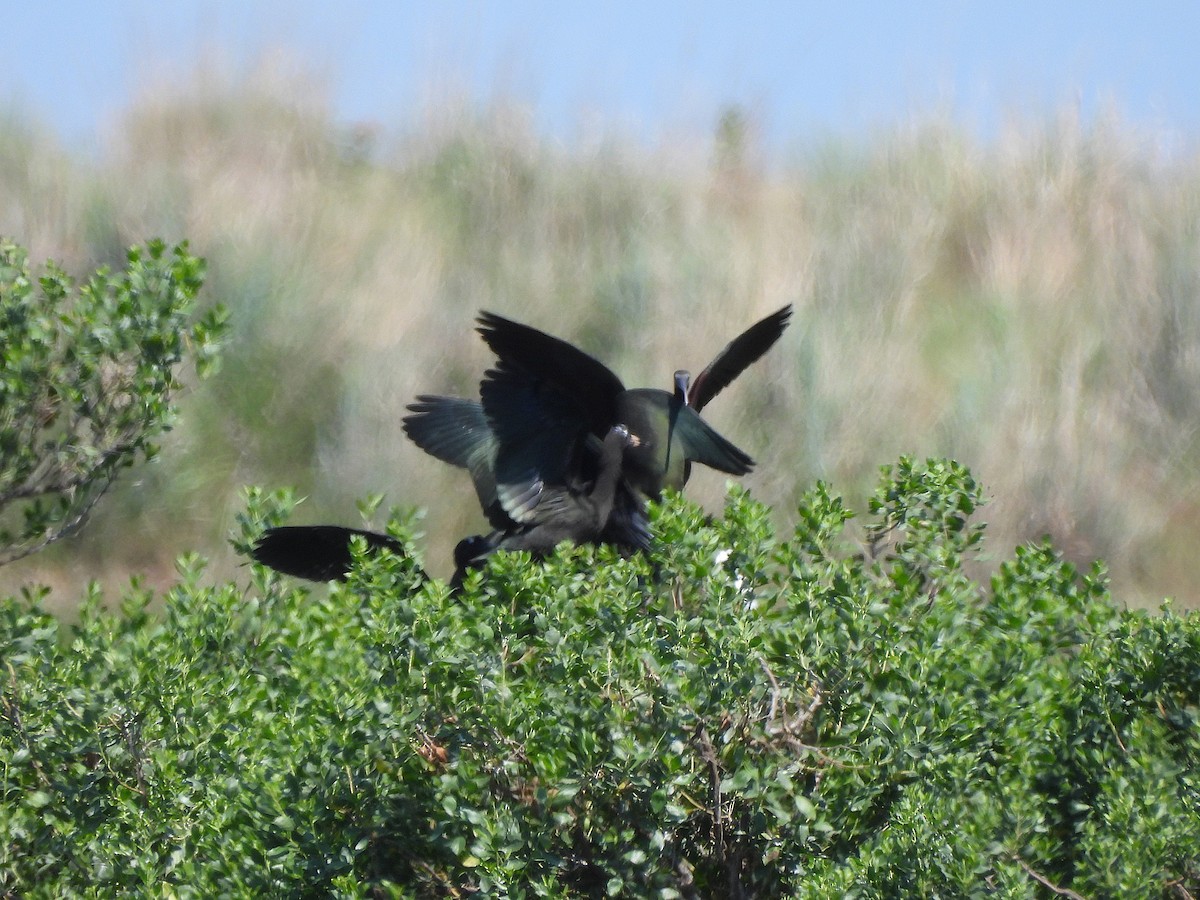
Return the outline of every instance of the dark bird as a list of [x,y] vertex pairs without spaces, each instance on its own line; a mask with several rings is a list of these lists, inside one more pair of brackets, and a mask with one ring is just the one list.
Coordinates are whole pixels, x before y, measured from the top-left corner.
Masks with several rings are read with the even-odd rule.
[[[593,438],[585,442],[581,452],[557,465],[534,463],[530,470],[534,475],[520,485],[520,491],[501,493],[495,469],[501,445],[479,401],[421,394],[407,407],[411,414],[403,419],[403,428],[413,443],[434,457],[453,466],[469,470],[479,503],[494,532],[489,537],[479,536],[483,546],[497,545],[491,549],[531,549],[514,545],[528,542],[547,532],[546,515],[549,510],[558,510],[565,501],[587,495],[596,497],[595,485],[604,473],[603,442]],[[602,541],[616,545],[626,552],[650,549],[650,531],[643,501],[618,476],[613,486],[609,516],[621,523],[604,534]],[[630,446],[641,445],[640,437],[630,434]],[[550,527],[562,528],[561,522],[552,521]],[[607,486],[602,484],[601,496],[607,495]],[[628,460],[628,447],[622,460]]]
[[[733,474],[745,474],[753,461],[709,427],[696,413],[773,345],[787,325],[792,309],[787,306],[751,327],[727,345],[693,382],[685,370],[675,372],[675,393],[646,389],[626,391],[618,378],[599,362],[567,343],[530,327],[484,312],[479,329],[500,360],[486,376],[480,391],[484,402],[445,397],[419,396],[404,421],[405,431],[418,446],[449,464],[468,469],[492,533],[464,538],[454,550],[456,588],[468,570],[499,549],[526,550],[541,557],[562,541],[614,543],[627,550],[647,549],[650,538],[642,493],[657,495],[664,486],[681,487],[694,460]],[[269,528],[251,551],[255,560],[284,573],[316,581],[346,579],[352,564],[351,540],[362,536],[371,551],[386,549],[403,555],[403,545],[384,534],[339,526],[321,525]]]
[[545,556],[561,542],[596,543],[602,539],[618,497],[624,462],[641,441],[622,424],[611,427],[601,444],[597,458],[594,479],[585,484],[574,480],[570,484],[552,485],[543,484],[535,488],[538,502],[522,507],[522,520],[510,519],[510,524],[481,539],[475,559],[481,560],[496,550],[525,550],[536,556]]
[[[501,496],[496,469],[501,444],[479,402],[458,398],[423,395],[407,407],[411,413],[402,420],[405,433],[419,447],[441,461],[468,470],[481,507],[498,540],[510,549],[514,540],[527,542],[546,530],[546,511],[559,509],[568,498],[597,497],[596,483],[600,483],[602,497],[608,490],[600,477],[605,474],[603,443],[597,439],[588,440],[576,458],[557,466],[542,465],[536,475],[520,486],[522,491]],[[610,511],[616,509],[623,526],[603,538],[629,552],[650,549],[649,526],[643,503],[619,476],[614,483]],[[633,432],[628,446],[640,446],[641,438]],[[531,539],[522,530],[536,525]],[[626,446],[621,465],[628,461],[630,450]]]
[[[529,551],[536,556],[545,556],[564,540],[577,543],[596,542],[608,523],[621,473],[623,453],[640,442],[622,425],[615,425],[600,444],[594,481],[581,486],[544,486],[539,501],[520,523],[495,508],[488,518],[496,529],[488,535],[471,536],[459,542],[454,553],[456,570],[451,583],[452,589],[460,586],[468,569],[479,565],[492,553],[500,549]],[[403,556],[404,545],[385,534],[333,525],[276,527],[266,531],[250,552],[256,561],[285,574],[316,581],[346,580],[352,565],[351,541],[356,536],[364,538],[371,552],[386,549]],[[480,470],[486,472],[486,465],[479,464]],[[482,502],[486,488],[480,491]]]
[[511,513],[544,474],[556,477],[571,471],[586,443],[620,421],[643,439],[640,449],[626,455],[623,476],[630,486],[653,498],[665,487],[682,488],[690,473],[690,463],[697,462],[736,476],[751,470],[754,461],[708,425],[697,412],[772,346],[786,327],[792,311],[790,305],[756,323],[728,344],[691,384],[687,371],[676,371],[674,392],[648,388],[628,390],[609,368],[568,342],[492,313],[481,313],[478,330],[499,361],[486,375],[480,388],[483,411],[497,442],[494,467],[499,503]]

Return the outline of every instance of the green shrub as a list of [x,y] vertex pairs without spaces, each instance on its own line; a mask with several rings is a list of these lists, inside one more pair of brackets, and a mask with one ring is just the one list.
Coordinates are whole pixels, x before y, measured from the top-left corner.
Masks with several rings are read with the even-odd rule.
[[79,528],[121,469],[156,455],[154,440],[171,426],[173,392],[179,387],[175,371],[190,346],[202,375],[214,366],[225,313],[217,307],[190,325],[196,295],[204,282],[204,261],[190,255],[184,243],[169,253],[161,240],[128,250],[126,269],[115,274],[102,267],[81,288],[53,262],[35,282],[24,249],[0,238],[0,565],[25,556]]
[[[1022,547],[982,586],[963,567],[981,543],[980,489],[954,462],[903,460],[886,471],[872,504],[865,548],[850,546],[841,531],[852,512],[823,484],[806,495],[793,536],[774,536],[768,509],[736,488],[716,521],[675,496],[652,514],[659,548],[651,558],[621,559],[607,549],[572,548],[537,566],[522,554],[500,554],[456,596],[420,573],[409,522],[391,526],[413,555],[364,561],[345,585],[311,591],[257,568],[249,585],[205,586],[200,563],[185,559],[160,617],[146,613],[147,594],[134,584],[119,615],[105,612],[94,595],[69,635],[25,597],[0,605],[3,694],[0,710],[0,895],[345,896],[943,896],[1186,896],[1200,891],[1200,630],[1195,616],[1122,612],[1108,599],[1100,567],[1081,575],[1046,544]],[[243,540],[280,504],[254,494]]]

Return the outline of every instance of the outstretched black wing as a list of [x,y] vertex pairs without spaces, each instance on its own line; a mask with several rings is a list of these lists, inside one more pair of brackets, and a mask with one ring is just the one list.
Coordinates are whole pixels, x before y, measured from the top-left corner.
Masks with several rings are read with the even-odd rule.
[[518,367],[537,382],[560,391],[574,403],[580,417],[586,421],[588,430],[602,438],[614,423],[617,398],[625,388],[620,379],[601,362],[568,342],[531,327],[485,311],[478,318],[478,332],[502,363]]
[[406,408],[411,414],[402,419],[404,431],[417,446],[434,457],[453,466],[470,469],[481,466],[494,451],[494,437],[479,401],[444,396],[420,395]]
[[497,442],[495,469],[498,499],[506,512],[519,523],[531,522],[545,489],[572,487],[592,477],[591,467],[595,459],[591,438],[602,438],[616,422],[617,400],[624,389],[620,379],[602,363],[567,342],[539,330],[484,311],[479,318],[479,333],[498,358],[497,365],[487,372],[480,386],[481,405]]
[[516,520],[506,513],[498,495],[496,479],[496,456],[498,443],[481,405],[478,401],[449,397],[422,395],[406,408],[412,413],[403,419],[403,429],[416,445],[439,460],[469,471],[481,508],[493,528],[502,530],[511,527]]
[[793,308],[790,304],[754,324],[728,344],[692,382],[688,392],[688,405],[698,412],[735,379],[750,365],[762,356],[778,340],[789,323]]

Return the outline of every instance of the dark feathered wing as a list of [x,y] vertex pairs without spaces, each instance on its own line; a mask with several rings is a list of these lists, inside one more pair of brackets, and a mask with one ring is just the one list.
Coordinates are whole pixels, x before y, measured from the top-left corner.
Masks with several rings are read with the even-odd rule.
[[502,529],[511,527],[515,521],[505,511],[497,490],[496,473],[497,440],[479,401],[448,397],[422,395],[406,408],[411,412],[403,421],[404,431],[418,447],[436,458],[453,466],[467,469],[471,476],[481,508],[493,528]]
[[592,476],[588,469],[592,457],[587,451],[589,436],[602,437],[616,421],[616,402],[624,388],[619,378],[597,360],[572,345],[539,330],[487,312],[480,314],[478,331],[499,359],[497,365],[487,372],[480,386],[481,404],[498,443],[495,467],[498,499],[506,512],[520,523],[532,522],[547,485],[573,487]]
[[792,314],[792,308],[790,304],[753,325],[729,343],[691,383],[688,395],[688,403],[694,410],[700,410],[744,371],[750,365],[762,356],[776,342],[788,325]]
[[[602,363],[569,343],[539,330],[485,311],[478,318],[478,332],[503,364],[518,367],[535,381],[566,396],[575,404],[577,414],[586,421],[588,430],[602,438],[615,421],[616,401],[624,387],[619,378]],[[490,419],[495,421],[485,399],[484,404]]]
[[419,395],[407,408],[411,414],[403,419],[403,430],[418,447],[438,459],[455,467],[470,468],[488,455],[490,445],[494,444],[490,427],[479,401],[431,395]]
[[480,387],[481,403],[496,438],[495,476],[498,496],[504,509],[517,522],[531,522],[545,486],[569,486],[589,475],[580,469],[586,462],[582,452],[590,434],[587,417],[571,397],[555,385],[537,378],[518,366],[502,362],[486,373]]

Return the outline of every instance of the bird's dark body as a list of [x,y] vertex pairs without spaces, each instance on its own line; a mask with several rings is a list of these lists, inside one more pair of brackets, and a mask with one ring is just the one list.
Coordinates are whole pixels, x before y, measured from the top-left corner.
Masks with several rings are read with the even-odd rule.
[[[469,470],[480,505],[493,531],[463,539],[455,548],[455,587],[469,570],[498,549],[523,550],[542,557],[564,541],[613,543],[630,552],[649,548],[650,536],[644,498],[658,496],[664,488],[683,488],[694,461],[737,476],[750,472],[754,460],[707,425],[698,412],[775,342],[787,325],[791,310],[787,306],[752,326],[728,344],[693,382],[685,371],[676,371],[674,392],[648,388],[628,389],[605,365],[567,342],[539,330],[487,312],[479,316],[479,332],[497,357],[497,365],[484,375],[479,401],[427,395],[417,396],[403,427],[412,441],[439,460]],[[337,525],[276,527],[265,532],[251,554],[259,562],[285,573],[314,580],[344,580],[352,564],[351,541],[359,535],[373,552],[384,549],[403,555],[403,545],[386,535]]]

